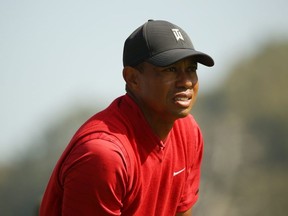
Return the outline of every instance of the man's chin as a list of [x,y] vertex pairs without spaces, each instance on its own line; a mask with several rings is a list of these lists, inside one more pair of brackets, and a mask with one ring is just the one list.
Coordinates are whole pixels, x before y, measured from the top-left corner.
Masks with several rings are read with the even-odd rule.
[[178,119],[180,118],[184,118],[190,114],[191,110],[192,109],[184,109],[186,110],[182,110],[176,113],[175,117]]

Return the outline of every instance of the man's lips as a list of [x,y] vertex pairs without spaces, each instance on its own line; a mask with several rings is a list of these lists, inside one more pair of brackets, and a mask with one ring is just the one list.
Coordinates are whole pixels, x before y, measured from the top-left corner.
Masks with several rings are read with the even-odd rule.
[[190,92],[186,92],[184,93],[177,93],[174,97],[173,99],[175,103],[183,107],[189,107],[191,103],[192,95],[192,93]]

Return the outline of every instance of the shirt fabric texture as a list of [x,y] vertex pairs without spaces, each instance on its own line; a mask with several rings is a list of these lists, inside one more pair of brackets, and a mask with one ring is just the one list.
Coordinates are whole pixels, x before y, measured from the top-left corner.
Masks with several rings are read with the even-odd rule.
[[200,176],[200,168],[203,151],[203,141],[200,129],[192,115],[176,120],[166,140],[162,142],[152,131],[136,103],[126,94],[113,101],[110,106],[93,116],[79,128],[66,148],[55,167],[48,184],[40,208],[40,216],[80,216],[100,215],[106,216],[110,215],[139,216],[161,216],[174,215],[178,212],[182,212],[191,208],[198,199]]

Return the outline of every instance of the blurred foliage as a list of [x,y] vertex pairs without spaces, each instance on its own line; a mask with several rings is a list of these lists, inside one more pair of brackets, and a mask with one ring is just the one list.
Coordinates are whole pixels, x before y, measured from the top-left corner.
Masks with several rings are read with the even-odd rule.
[[[194,209],[194,215],[233,216],[269,215],[280,216],[287,214],[288,210],[286,194],[288,193],[288,156],[288,142],[287,138],[288,120],[288,102],[285,95],[288,91],[287,81],[288,55],[288,41],[271,43],[264,47],[252,56],[248,56],[239,60],[238,64],[232,69],[229,77],[223,82],[222,86],[214,91],[199,98],[193,113],[202,128],[205,141],[205,155],[202,168],[202,175],[200,199]],[[0,166],[0,216],[37,215],[37,208],[53,168],[63,150],[76,130],[89,116],[101,109],[99,107],[94,109],[81,107],[75,110],[61,119],[45,131],[43,135],[32,139],[31,144],[24,157],[20,157],[16,162],[9,165]]]
[[200,98],[193,112],[203,130],[205,142],[205,154],[202,172],[203,176],[200,201],[197,206],[195,215],[233,216],[270,215],[286,215],[288,211],[287,200],[284,196],[288,193],[288,138],[287,134],[288,128],[288,102],[287,98],[288,86],[286,82],[288,78],[287,70],[288,66],[288,41],[268,44],[252,56],[248,56],[239,61],[220,88],[211,93]]
[[[28,149],[22,156],[15,156],[15,162],[5,166],[0,167],[0,216],[32,216],[37,215],[39,206],[43,192],[49,179],[54,166],[66,146],[76,131],[95,111],[90,108],[81,107],[77,107],[72,111],[63,113],[62,119],[49,126],[45,132],[37,137],[33,137]],[[97,108],[96,111],[101,109]]]

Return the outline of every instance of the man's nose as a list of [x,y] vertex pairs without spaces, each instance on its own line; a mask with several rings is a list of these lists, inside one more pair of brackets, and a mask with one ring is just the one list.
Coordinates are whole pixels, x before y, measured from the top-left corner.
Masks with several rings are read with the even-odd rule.
[[185,71],[180,71],[182,72],[179,72],[178,76],[177,85],[178,87],[193,88],[193,87],[198,81],[198,79],[196,73],[193,73]]

